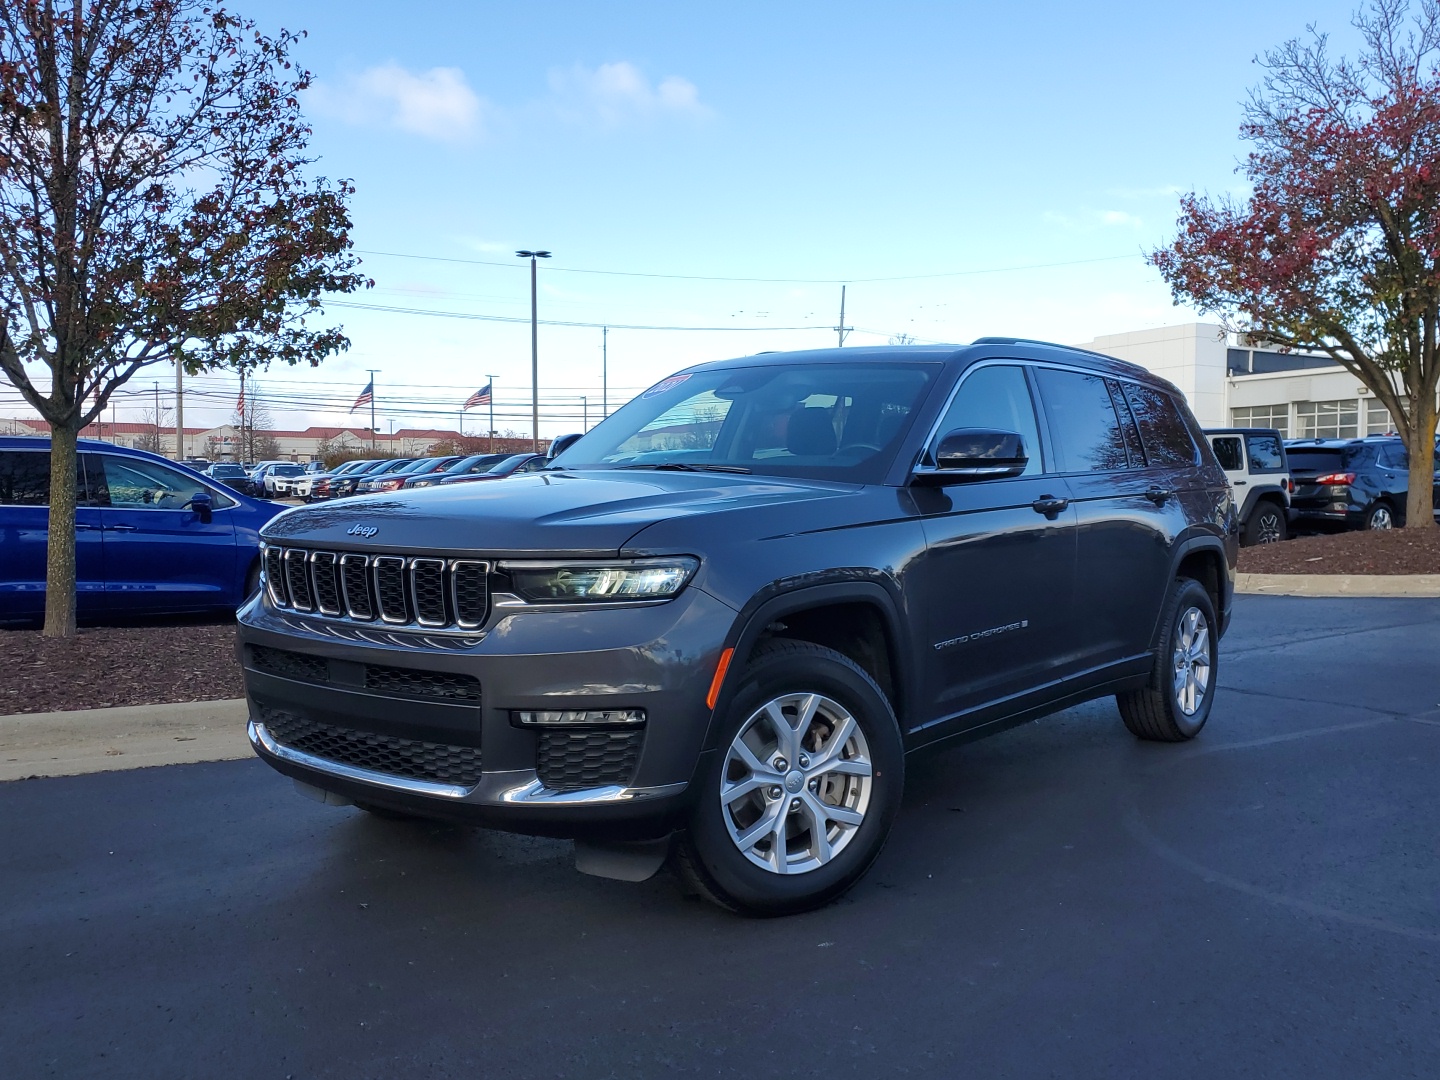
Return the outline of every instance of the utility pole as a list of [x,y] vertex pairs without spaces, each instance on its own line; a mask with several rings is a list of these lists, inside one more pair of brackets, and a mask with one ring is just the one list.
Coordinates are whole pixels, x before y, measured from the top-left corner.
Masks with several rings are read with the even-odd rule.
[[608,326],[602,328],[602,419],[608,417]]
[[582,433],[588,432],[588,396],[582,396]]
[[181,361],[176,359],[176,461],[183,461],[185,457],[184,452],[183,403],[183,369]]
[[846,286],[842,285],[842,289],[840,307],[840,317],[838,326],[836,328],[838,336],[838,346],[843,347],[844,341],[846,336],[853,328],[845,326],[845,316]]
[[155,443],[154,452],[158,454],[163,453],[161,439],[161,420],[158,389],[158,381],[153,381],[154,397],[154,421]]

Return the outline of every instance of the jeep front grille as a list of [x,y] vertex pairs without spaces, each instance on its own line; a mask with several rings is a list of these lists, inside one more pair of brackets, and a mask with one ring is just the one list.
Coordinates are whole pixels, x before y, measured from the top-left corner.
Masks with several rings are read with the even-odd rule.
[[481,560],[399,555],[378,555],[266,545],[264,559],[269,599],[279,608],[331,618],[428,630],[453,629],[472,631],[484,626],[488,613],[490,563]]

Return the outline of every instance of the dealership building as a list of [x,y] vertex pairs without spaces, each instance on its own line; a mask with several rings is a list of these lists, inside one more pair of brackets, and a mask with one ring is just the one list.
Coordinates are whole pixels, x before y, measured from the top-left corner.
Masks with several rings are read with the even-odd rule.
[[1239,426],[1277,428],[1286,438],[1349,438],[1393,431],[1389,411],[1359,379],[1325,355],[1281,352],[1248,344],[1215,324],[1192,323],[1175,326],[1102,336],[1079,346],[1130,361],[1171,381],[1183,392],[1204,427]]

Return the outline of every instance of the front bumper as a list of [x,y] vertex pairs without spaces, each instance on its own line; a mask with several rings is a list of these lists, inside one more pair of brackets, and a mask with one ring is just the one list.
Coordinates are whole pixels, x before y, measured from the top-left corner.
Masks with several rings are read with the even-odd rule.
[[[284,775],[345,798],[425,816],[538,835],[621,840],[655,838],[672,830],[686,814],[709,720],[705,697],[735,611],[692,586],[668,604],[577,611],[535,610],[502,613],[476,634],[426,634],[303,616],[252,601],[239,614],[239,647],[250,711],[249,736],[257,755]],[[637,728],[522,727],[513,721],[516,711],[644,709],[647,722]]]

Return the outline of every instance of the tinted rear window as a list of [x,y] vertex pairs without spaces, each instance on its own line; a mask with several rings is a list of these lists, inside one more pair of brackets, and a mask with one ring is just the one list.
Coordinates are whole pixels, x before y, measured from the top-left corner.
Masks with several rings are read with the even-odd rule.
[[8,451],[0,453],[0,505],[44,506],[48,505],[50,483],[49,472],[49,454],[41,452]]
[[1287,449],[1292,473],[1327,473],[1352,469],[1367,463],[1370,458],[1370,449],[1364,446],[1342,447],[1291,447]]
[[1126,394],[1139,427],[1148,463],[1152,466],[1173,466],[1194,464],[1197,460],[1195,447],[1179,405],[1167,394],[1152,387],[1131,383],[1125,385]]
[[1246,440],[1249,451],[1252,472],[1273,471],[1284,471],[1285,461],[1283,446],[1276,435],[1266,435],[1247,435]]

